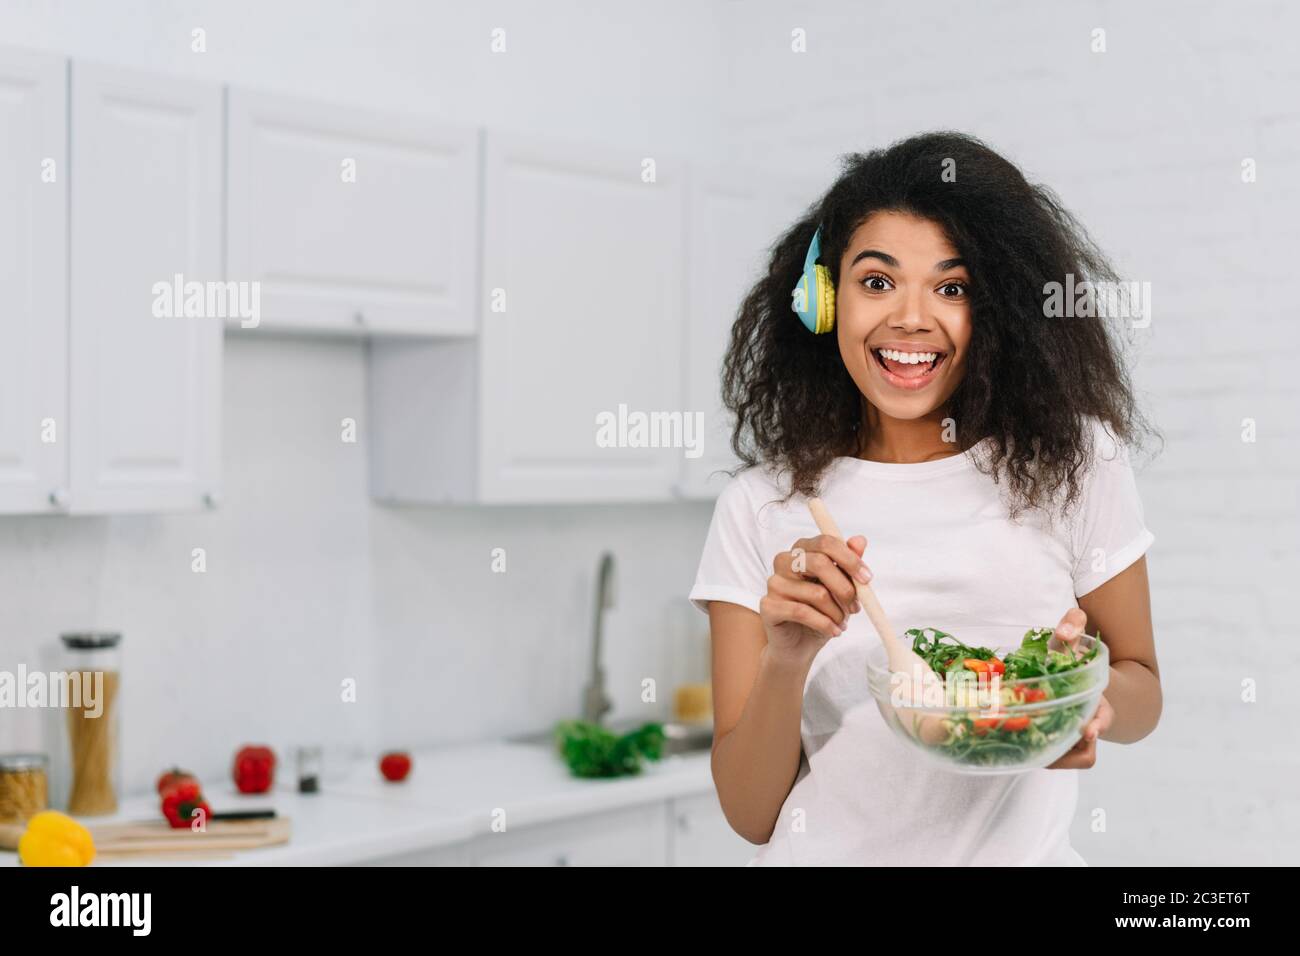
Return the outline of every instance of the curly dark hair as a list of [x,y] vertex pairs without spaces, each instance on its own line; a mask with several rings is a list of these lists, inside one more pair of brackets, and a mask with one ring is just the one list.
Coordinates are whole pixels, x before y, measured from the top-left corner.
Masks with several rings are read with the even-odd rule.
[[[771,246],[767,270],[743,299],[723,367],[723,401],[735,418],[731,444],[743,467],[765,464],[789,476],[789,494],[815,495],[824,472],[836,456],[858,456],[864,444],[864,399],[842,362],[835,335],[812,335],[791,311],[791,299],[812,237],[820,225],[822,258],[838,286],[840,260],[853,231],[875,211],[898,211],[931,220],[943,229],[969,269],[972,328],[964,375],[945,411],[955,421],[957,447],[964,452],[988,438],[990,453],[977,464],[996,481],[1006,478],[1013,517],[1026,508],[1075,503],[1092,450],[1089,415],[1106,424],[1115,438],[1133,448],[1151,431],[1139,410],[1115,334],[1105,317],[1047,318],[1044,307],[1045,283],[1119,281],[1110,263],[1051,189],[1028,182],[1018,168],[979,140],[963,133],[943,131],[912,136],[886,148],[842,157],[842,172],[826,194]],[[955,161],[956,181],[940,177],[946,160]]]

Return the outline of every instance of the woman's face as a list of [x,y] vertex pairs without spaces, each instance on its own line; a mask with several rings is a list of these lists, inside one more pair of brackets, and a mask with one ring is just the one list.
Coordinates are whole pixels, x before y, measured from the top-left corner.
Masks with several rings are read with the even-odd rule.
[[961,381],[971,330],[969,274],[941,228],[932,221],[897,212],[877,212],[861,224],[852,235],[841,260],[836,295],[836,326],[841,357],[861,393],[881,414],[898,419],[918,419],[942,408]]

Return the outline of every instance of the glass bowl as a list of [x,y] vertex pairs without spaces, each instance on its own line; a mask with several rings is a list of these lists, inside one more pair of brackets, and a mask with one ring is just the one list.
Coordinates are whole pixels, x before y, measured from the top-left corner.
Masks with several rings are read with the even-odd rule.
[[[868,686],[884,719],[898,736],[947,769],[964,774],[1000,774],[1019,773],[1048,766],[1069,751],[1080,738],[1083,728],[1095,713],[1109,678],[1108,649],[1097,637],[1084,634],[1076,645],[1076,656],[1086,656],[1097,646],[1096,656],[1079,667],[1055,674],[1011,680],[983,677],[972,671],[956,671],[926,692],[912,691],[920,682],[889,670],[884,645],[875,645],[867,654]],[[993,645],[999,660],[1021,645]]]

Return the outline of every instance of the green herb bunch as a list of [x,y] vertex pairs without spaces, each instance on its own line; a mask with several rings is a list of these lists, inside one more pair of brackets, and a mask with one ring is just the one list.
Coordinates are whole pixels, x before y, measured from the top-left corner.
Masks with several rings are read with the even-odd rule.
[[657,723],[648,723],[638,729],[621,736],[600,725],[586,721],[572,720],[559,723],[554,731],[558,750],[574,776],[588,778],[604,778],[640,774],[644,760],[657,760],[661,758],[664,739],[663,726]]

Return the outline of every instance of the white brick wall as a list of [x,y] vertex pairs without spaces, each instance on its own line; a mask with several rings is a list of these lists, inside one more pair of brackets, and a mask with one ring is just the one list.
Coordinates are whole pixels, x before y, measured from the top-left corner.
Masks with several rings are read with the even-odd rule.
[[[1081,801],[1072,836],[1091,863],[1294,863],[1300,855],[1300,756],[1289,694],[1300,673],[1300,644],[1289,599],[1296,591],[1300,457],[1296,373],[1300,350],[1300,290],[1293,278],[1300,237],[1300,64],[1293,47],[1300,11],[1286,3],[1235,4],[1231,10],[1176,3],[1061,5],[1009,0],[998,4],[817,5],[815,11],[772,3],[722,6],[716,24],[733,95],[726,100],[728,149],[739,155],[763,152],[793,169],[834,169],[831,158],[929,128],[960,128],[980,135],[1060,193],[1131,279],[1152,281],[1153,323],[1134,335],[1138,385],[1168,444],[1139,477],[1149,524],[1158,539],[1148,559],[1165,705],[1161,725],[1148,739],[1130,747],[1103,743],[1097,768],[1081,774]],[[790,54],[788,36],[795,26],[808,30],[808,54]],[[1249,156],[1259,164],[1256,184],[1240,182],[1240,161]],[[1088,52],[1092,28],[1106,29],[1108,53]],[[1241,421],[1250,416],[1258,425],[1257,444],[1242,444]],[[1258,704],[1241,703],[1241,680],[1258,683]],[[1107,832],[1090,832],[1094,807],[1106,809]]]

